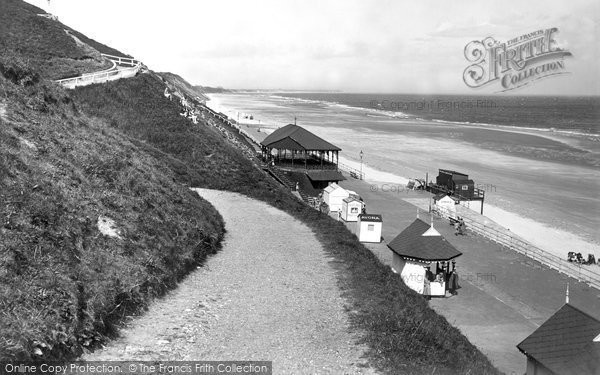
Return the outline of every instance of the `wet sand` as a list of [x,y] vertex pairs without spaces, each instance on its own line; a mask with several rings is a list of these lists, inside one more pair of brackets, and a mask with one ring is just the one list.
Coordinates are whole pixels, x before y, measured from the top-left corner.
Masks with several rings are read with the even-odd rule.
[[586,257],[589,252],[600,258],[600,218],[597,214],[600,203],[600,172],[597,167],[600,162],[600,149],[597,137],[589,136],[593,141],[580,136],[533,129],[480,124],[476,125],[419,121],[394,114],[373,112],[367,109],[329,104],[308,103],[268,96],[236,95],[222,95],[208,102],[234,118],[237,113],[232,107],[253,114],[254,121],[239,119],[249,123],[245,130],[255,131],[259,125],[262,131],[256,135],[258,140],[264,138],[264,132],[293,121],[293,115],[298,115],[298,124],[342,148],[341,162],[359,168],[359,151],[364,150],[363,167],[366,171],[366,178],[372,182],[405,184],[408,178],[424,178],[428,171],[430,180],[434,180],[439,168],[453,169],[469,174],[478,187],[486,191],[486,210],[485,215],[542,249],[561,258],[566,258],[568,251],[580,252]]

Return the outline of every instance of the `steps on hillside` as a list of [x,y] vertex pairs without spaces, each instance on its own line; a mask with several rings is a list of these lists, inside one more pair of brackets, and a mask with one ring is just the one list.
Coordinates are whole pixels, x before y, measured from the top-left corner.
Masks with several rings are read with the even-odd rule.
[[295,188],[295,184],[281,171],[276,168],[270,167],[266,167],[266,171],[272,176],[279,182],[283,185],[288,188],[293,189]]
[[[291,190],[298,193],[303,201],[307,204],[313,206],[312,202],[318,194],[316,190],[312,186],[306,175],[300,172],[289,172],[287,173],[275,167],[267,166],[263,168],[266,171],[280,183]],[[298,183],[299,190],[295,190]]]

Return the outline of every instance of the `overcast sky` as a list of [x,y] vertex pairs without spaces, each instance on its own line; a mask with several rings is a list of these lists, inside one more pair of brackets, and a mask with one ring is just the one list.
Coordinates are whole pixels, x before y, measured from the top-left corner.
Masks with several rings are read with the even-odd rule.
[[[558,27],[558,44],[572,53],[573,57],[566,59],[566,69],[572,74],[548,78],[509,93],[516,94],[600,94],[600,0],[514,0],[493,1],[459,0],[422,1],[350,0],[173,0],[167,1],[145,0],[50,0],[50,11],[64,23],[103,43],[135,56],[155,71],[169,71],[179,74],[193,84],[233,88],[342,90],[348,92],[443,93],[483,94],[498,91],[498,86],[475,89],[467,88],[462,79],[463,70],[469,65],[463,54],[466,43],[491,36],[502,42],[539,29]],[[48,9],[48,0],[28,0],[32,4]]]

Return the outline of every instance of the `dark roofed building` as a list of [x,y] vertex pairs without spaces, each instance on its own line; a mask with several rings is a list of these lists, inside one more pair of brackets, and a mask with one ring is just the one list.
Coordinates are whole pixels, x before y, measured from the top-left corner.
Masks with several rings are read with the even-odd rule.
[[600,320],[567,303],[553,315],[528,337],[517,345],[518,349],[527,356],[527,375],[600,375]]
[[[414,222],[405,229],[388,244],[389,249],[393,252],[392,265],[392,270],[400,274],[405,284],[415,291],[428,297],[444,297],[448,289],[453,295],[458,286],[458,276],[456,272],[454,259],[462,254],[443,237],[433,226],[417,218]],[[438,279],[433,280],[428,277],[430,272],[434,275],[443,276]]]
[[329,185],[329,183],[333,182],[337,183],[338,182],[346,179],[339,171],[335,170],[307,170],[306,173],[314,189],[323,189]]
[[341,151],[340,148],[326,141],[298,125],[289,124],[276,130],[265,138],[261,143],[264,147],[271,148],[285,148],[289,150],[300,150],[315,151]]
[[416,220],[391,241],[388,246],[394,253],[404,258],[425,261],[449,261],[461,255],[463,255],[430,225],[419,219]]
[[339,152],[340,148],[297,125],[290,124],[274,131],[261,142],[263,159],[279,168],[289,170],[304,170],[314,189],[322,189],[332,182],[338,182],[345,179],[338,169]]

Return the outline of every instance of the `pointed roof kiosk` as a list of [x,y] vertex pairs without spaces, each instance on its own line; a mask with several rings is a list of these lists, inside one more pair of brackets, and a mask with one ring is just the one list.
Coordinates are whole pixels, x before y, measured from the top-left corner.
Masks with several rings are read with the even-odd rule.
[[387,245],[393,253],[392,266],[393,271],[400,274],[405,284],[418,293],[428,296],[444,297],[448,289],[452,294],[458,287],[455,259],[462,254],[441,235],[433,226],[433,221],[430,225],[418,218],[405,229]]
[[516,346],[527,358],[526,375],[538,374],[559,375],[595,375],[600,374],[600,321],[597,316],[593,316],[569,304],[568,301],[553,315],[529,336]]
[[338,182],[346,179],[338,170],[339,153],[340,148],[297,125],[289,124],[268,135],[261,143],[263,160],[271,163],[278,168],[291,172],[300,172],[306,176],[315,189],[322,189],[326,187],[332,182]]

